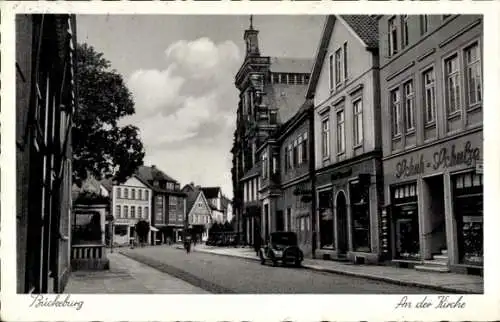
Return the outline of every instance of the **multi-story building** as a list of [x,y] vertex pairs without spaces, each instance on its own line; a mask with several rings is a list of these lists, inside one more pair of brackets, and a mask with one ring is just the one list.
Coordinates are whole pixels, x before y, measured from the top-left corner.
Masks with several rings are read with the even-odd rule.
[[71,191],[72,183],[72,150],[71,141],[72,117],[76,107],[75,69],[76,63],[76,23],[74,15],[51,15],[47,14],[29,15],[16,15],[16,137],[17,191],[16,241],[17,253],[17,292],[22,293],[59,293],[63,292],[70,273],[71,227],[70,219],[72,210]]
[[[138,221],[143,220],[151,224],[152,200],[152,190],[148,185],[144,183],[134,174],[125,182],[121,184],[112,183],[111,192],[111,204],[112,214],[114,219],[112,240],[115,245],[128,245],[132,239],[137,240],[135,232],[135,227]],[[148,244],[155,240],[155,234],[158,230],[152,226],[150,228],[152,234],[148,237]]]
[[316,213],[317,245],[316,255],[325,258],[348,260],[359,262],[377,262],[379,258],[379,237],[378,230],[380,209],[383,204],[383,183],[381,154],[378,31],[377,18],[365,15],[332,15],[327,17],[322,34],[306,97],[314,100],[315,185],[314,189],[318,204]]
[[[304,99],[305,88],[309,80],[311,61],[306,59],[276,58],[261,55],[259,50],[258,33],[250,22],[250,28],[245,31],[244,38],[246,45],[246,55],[243,63],[235,77],[235,84],[240,92],[240,99],[237,112],[237,122],[232,150],[233,160],[232,176],[233,184],[233,207],[236,218],[238,231],[242,233],[242,241],[253,245],[257,236],[261,239],[261,219],[263,215],[261,204],[266,202],[271,195],[260,196],[258,191],[261,169],[260,161],[257,156],[257,151],[270,135],[278,129],[278,125],[287,121],[299,108]],[[268,207],[268,211],[274,211]]]
[[181,189],[186,195],[186,223],[185,221],[186,230],[191,233],[193,238],[198,241],[206,241],[208,238],[208,232],[213,222],[212,217],[212,209],[211,205],[205,196],[203,191],[204,189],[199,186],[195,186],[192,182]]
[[293,231],[297,233],[298,241],[301,248],[306,256],[310,255],[312,251],[312,222],[313,205],[311,201],[312,187],[311,182],[313,170],[311,163],[314,157],[311,148],[310,139],[313,135],[312,118],[313,107],[312,100],[306,100],[295,115],[286,122],[280,125],[279,130],[271,135],[257,151],[261,162],[262,170],[260,174],[260,194],[270,196],[264,203],[263,236],[268,236],[271,231]]
[[181,191],[179,182],[166,174],[154,165],[150,167],[144,166],[140,166],[136,172],[137,178],[151,189],[151,225],[160,231],[157,236],[160,242],[165,243],[169,239],[175,241],[181,240],[181,238],[186,216],[186,194]]
[[224,223],[224,211],[222,203],[222,199],[223,195],[220,187],[202,187],[201,189],[211,208],[212,218],[212,222]]
[[[390,234],[383,251],[395,262],[424,269],[481,272],[483,263],[483,187],[482,166],[483,152],[482,141],[483,95],[482,90],[483,24],[482,15],[398,15],[400,16],[378,16],[379,36],[383,138],[383,160],[386,209],[385,213],[389,224],[384,228]],[[425,260],[425,267],[416,265]]]

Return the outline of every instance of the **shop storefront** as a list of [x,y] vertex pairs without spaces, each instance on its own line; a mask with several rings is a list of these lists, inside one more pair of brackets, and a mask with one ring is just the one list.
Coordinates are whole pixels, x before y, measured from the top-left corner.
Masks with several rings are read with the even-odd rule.
[[316,255],[320,258],[343,259],[355,262],[372,263],[378,262],[379,254],[378,216],[382,203],[381,193],[382,189],[381,176],[376,175],[381,168],[381,163],[371,156],[334,167],[317,175],[316,195],[317,199],[317,227],[318,231]]
[[385,243],[384,250],[394,262],[403,261],[415,261],[415,264],[446,257],[450,270],[462,272],[479,268],[483,265],[483,195],[482,160],[482,130],[470,134],[423,148],[406,154],[384,159],[384,182],[386,194],[387,214],[389,242]]

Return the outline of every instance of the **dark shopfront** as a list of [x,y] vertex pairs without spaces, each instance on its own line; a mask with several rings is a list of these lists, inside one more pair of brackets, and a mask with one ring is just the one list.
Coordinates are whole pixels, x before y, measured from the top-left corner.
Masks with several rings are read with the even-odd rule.
[[388,221],[389,241],[385,250],[395,262],[404,261],[419,263],[424,260],[432,260],[443,255],[448,257],[449,269],[458,272],[480,272],[483,264],[483,175],[479,165],[482,159],[482,132],[478,131],[469,135],[418,150],[408,154],[384,160],[384,168]]
[[[317,218],[318,228],[317,249],[316,253],[319,258],[332,259],[345,259],[356,262],[374,263],[378,262],[378,215],[382,198],[380,194],[382,187],[381,181],[376,178],[377,161],[373,158],[368,158],[355,163],[351,163],[342,167],[338,167],[317,175],[317,197],[318,205]],[[380,161],[377,168],[381,168]]]

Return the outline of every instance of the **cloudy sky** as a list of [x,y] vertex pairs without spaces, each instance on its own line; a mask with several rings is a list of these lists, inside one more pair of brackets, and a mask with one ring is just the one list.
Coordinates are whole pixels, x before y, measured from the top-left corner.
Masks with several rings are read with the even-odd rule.
[[[227,196],[232,197],[231,174],[231,148],[239,93],[234,86],[234,77],[244,58],[243,32],[249,25],[249,16],[207,16],[93,15],[84,15],[77,18],[78,41],[87,43],[93,46],[111,61],[112,67],[122,74],[134,97],[136,114],[122,120],[122,124],[133,124],[139,127],[146,152],[145,165],[155,165],[166,173],[179,181],[182,185],[191,182],[204,186],[221,186]],[[324,16],[254,16],[254,27],[258,29],[261,54],[268,56],[289,57],[314,57],[324,20]]]

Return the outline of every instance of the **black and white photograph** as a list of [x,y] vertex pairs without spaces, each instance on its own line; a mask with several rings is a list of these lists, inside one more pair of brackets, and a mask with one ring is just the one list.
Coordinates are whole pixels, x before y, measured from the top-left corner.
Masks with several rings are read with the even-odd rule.
[[26,308],[81,310],[89,295],[392,295],[388,311],[432,306],[437,310],[470,309],[469,296],[485,296],[485,236],[486,216],[484,210],[486,149],[482,127],[487,113],[485,79],[488,69],[486,49],[485,13],[467,13],[347,14],[330,11],[312,14],[257,13],[211,14],[48,12],[14,12],[12,35],[1,37],[12,41],[10,104],[3,104],[13,117],[2,115],[2,158],[9,153],[14,162],[2,162],[2,191],[12,190],[8,209],[2,194],[2,234],[9,229],[12,240],[2,236],[2,249],[12,248],[15,279],[2,273],[2,282],[8,278],[14,294],[30,296]]

